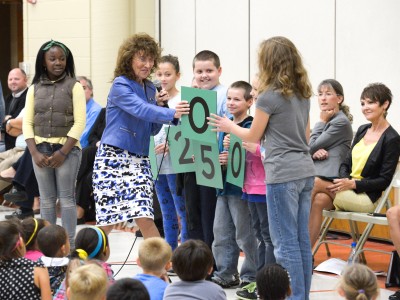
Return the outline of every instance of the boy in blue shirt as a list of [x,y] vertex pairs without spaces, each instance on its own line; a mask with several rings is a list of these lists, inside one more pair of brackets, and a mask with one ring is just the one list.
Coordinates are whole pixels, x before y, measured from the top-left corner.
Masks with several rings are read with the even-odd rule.
[[[226,182],[226,166],[229,161],[228,152],[224,149],[223,142],[225,135],[224,133],[219,133],[219,147],[220,153],[219,160],[223,169],[224,186],[223,190],[218,190],[218,195],[213,230],[214,228],[214,240],[212,248],[217,269],[213,274],[212,281],[225,288],[236,286],[240,284],[243,286],[255,281],[257,266],[257,243],[252,231],[251,218],[247,202],[241,200],[242,188]],[[251,94],[252,86],[245,81],[237,81],[230,86],[227,92],[227,109],[233,116],[233,121],[241,127],[250,128],[253,118],[247,114],[248,110],[253,102]],[[239,277],[237,266],[240,253],[240,248],[245,254],[245,260],[242,266]]]
[[150,300],[163,300],[164,292],[168,284],[168,278],[166,273],[171,267],[172,250],[170,245],[163,239],[159,237],[146,238],[140,245],[138,253],[137,264],[143,269],[143,273],[135,276],[134,278],[142,282],[147,289],[150,295]]

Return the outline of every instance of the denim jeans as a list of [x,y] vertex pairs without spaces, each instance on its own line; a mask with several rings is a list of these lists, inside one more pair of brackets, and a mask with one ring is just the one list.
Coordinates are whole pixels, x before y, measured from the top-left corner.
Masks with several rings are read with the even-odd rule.
[[273,246],[269,230],[268,213],[267,206],[266,202],[248,202],[248,205],[251,216],[253,230],[254,234],[258,241],[258,246],[257,250],[258,256],[258,261],[257,272],[261,269],[266,265],[275,263],[274,249]]
[[[57,168],[52,168],[48,167],[40,168],[33,161],[33,165],[39,188],[40,196],[40,205],[41,217],[52,224],[56,224],[57,217],[56,210],[56,201],[59,199],[61,210],[62,225],[67,232],[70,241],[71,249],[74,249],[74,243],[77,221],[75,195],[75,188],[76,180],[81,158],[81,149],[74,147],[67,156],[63,164]],[[37,145],[38,151],[49,156],[53,153],[55,148],[50,145],[52,144],[43,143]]]
[[291,281],[292,295],[287,299],[296,299],[300,300],[309,299],[312,273],[312,257],[308,226],[311,201],[311,193],[314,181],[314,176],[289,182],[274,184],[267,184],[267,198],[269,225],[270,232],[274,248],[274,252],[277,263],[281,264],[290,273]]
[[218,196],[214,222],[214,241],[212,246],[212,250],[217,268],[213,275],[222,279],[227,282],[231,282],[238,272],[237,267],[240,253],[240,249],[244,252],[245,258],[240,273],[241,280],[247,282],[254,282],[257,269],[257,243],[251,227],[251,218],[247,203],[247,201],[241,200],[239,195],[235,196]]
[[184,197],[182,196],[178,196],[176,192],[176,174],[167,174],[165,175],[159,174],[158,179],[155,184],[158,199],[162,213],[164,233],[166,240],[174,251],[178,245],[179,226],[177,214],[179,215],[181,223],[181,243],[185,242],[188,238],[186,219],[186,213]]

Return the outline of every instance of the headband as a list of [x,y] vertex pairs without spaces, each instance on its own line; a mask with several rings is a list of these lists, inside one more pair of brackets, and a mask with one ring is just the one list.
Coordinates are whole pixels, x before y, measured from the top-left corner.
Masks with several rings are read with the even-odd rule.
[[62,43],[57,41],[52,40],[41,50],[46,51],[50,49],[50,48],[54,46],[58,46],[58,47],[62,48],[62,49],[67,57],[69,56],[69,51],[66,46]]
[[92,258],[95,257],[99,252],[103,241],[103,254],[106,250],[106,238],[103,231],[96,227],[92,227],[96,232],[98,236],[98,242],[96,247],[93,252],[89,254],[89,258]]
[[33,219],[35,223],[35,227],[34,230],[32,234],[28,240],[25,245],[28,246],[28,245],[32,240],[36,233],[38,228],[38,222],[34,217]]

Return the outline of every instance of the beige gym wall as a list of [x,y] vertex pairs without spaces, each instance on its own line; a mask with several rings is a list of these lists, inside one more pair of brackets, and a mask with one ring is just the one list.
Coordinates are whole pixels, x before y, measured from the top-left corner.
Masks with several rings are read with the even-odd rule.
[[34,75],[34,68],[37,52],[42,44],[51,39],[57,40],[66,44],[74,56],[76,71],[76,75],[84,75],[92,79],[94,87],[94,99],[103,106],[105,106],[108,93],[111,83],[119,46],[124,39],[137,32],[146,32],[151,35],[155,36],[155,2],[147,0],[37,0],[37,4],[31,4],[26,1],[23,2],[24,38],[24,61],[29,63],[30,68],[29,73],[31,80]]

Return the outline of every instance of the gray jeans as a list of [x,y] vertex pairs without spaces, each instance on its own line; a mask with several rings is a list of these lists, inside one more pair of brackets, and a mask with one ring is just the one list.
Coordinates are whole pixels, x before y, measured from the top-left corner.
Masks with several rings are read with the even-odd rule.
[[[60,200],[62,225],[67,232],[72,250],[74,247],[74,240],[76,231],[77,219],[76,212],[75,189],[77,174],[79,169],[81,158],[81,149],[74,147],[67,156],[63,164],[57,168],[52,168],[48,167],[40,168],[33,162],[34,169],[39,188],[40,196],[40,205],[41,217],[52,224],[56,224],[57,217],[56,210],[56,202],[58,198]],[[50,156],[59,146],[46,143],[37,144],[37,149],[42,153]]]

